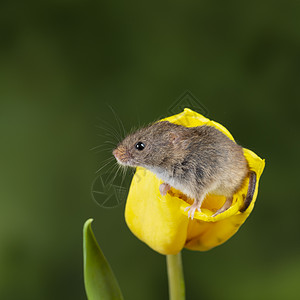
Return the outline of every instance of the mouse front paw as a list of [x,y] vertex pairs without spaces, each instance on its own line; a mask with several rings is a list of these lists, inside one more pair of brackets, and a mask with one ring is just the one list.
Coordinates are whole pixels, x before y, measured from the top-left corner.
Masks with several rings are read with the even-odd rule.
[[188,211],[188,218],[192,218],[190,219],[193,220],[195,212],[196,212],[196,210],[200,212],[201,212],[201,203],[200,205],[197,203],[193,203],[192,205],[185,208],[185,211]]
[[159,190],[162,196],[165,196],[167,193],[171,188],[171,187],[170,185],[166,183],[162,183],[159,187]]

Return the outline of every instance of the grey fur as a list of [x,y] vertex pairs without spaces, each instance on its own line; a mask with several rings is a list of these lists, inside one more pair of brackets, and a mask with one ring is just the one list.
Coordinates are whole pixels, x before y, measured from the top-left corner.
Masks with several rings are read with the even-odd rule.
[[[149,125],[126,137],[118,146],[114,153],[120,163],[134,167],[139,166],[145,167],[154,173],[161,179],[168,184],[181,191],[188,196],[195,200],[192,207],[199,210],[203,200],[208,193],[219,195],[223,195],[229,198],[240,188],[249,171],[248,165],[243,153],[243,149],[219,130],[211,126],[186,127],[174,124],[167,121],[163,121]],[[145,148],[141,151],[137,150],[135,146],[137,142],[144,142]]]

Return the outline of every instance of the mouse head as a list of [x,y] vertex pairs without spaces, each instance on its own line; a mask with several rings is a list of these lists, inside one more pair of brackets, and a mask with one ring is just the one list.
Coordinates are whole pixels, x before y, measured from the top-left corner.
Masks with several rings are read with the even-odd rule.
[[127,136],[117,147],[112,153],[120,164],[135,167],[139,166],[146,167],[157,167],[168,158],[172,155],[173,149],[178,139],[178,126],[167,121],[162,121],[150,125],[144,128],[140,129],[134,133]]

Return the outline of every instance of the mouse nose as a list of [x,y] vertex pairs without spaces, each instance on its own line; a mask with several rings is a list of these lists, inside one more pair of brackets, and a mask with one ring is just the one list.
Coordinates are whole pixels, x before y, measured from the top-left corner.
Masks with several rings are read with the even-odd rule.
[[126,163],[127,162],[129,158],[126,150],[123,146],[121,146],[117,147],[117,148],[112,151],[114,152],[112,152],[115,157],[116,158],[118,162],[122,163]]
[[114,149],[113,152],[112,152],[116,159],[117,158],[120,156],[120,151],[118,149]]

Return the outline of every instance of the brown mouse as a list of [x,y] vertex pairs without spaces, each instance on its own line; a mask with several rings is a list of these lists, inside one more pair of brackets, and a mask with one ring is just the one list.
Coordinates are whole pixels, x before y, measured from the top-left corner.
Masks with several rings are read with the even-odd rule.
[[201,205],[207,194],[222,195],[226,196],[226,202],[213,216],[221,213],[228,209],[232,203],[233,195],[241,186],[248,175],[249,177],[249,187],[242,211],[246,210],[251,202],[254,193],[256,180],[256,174],[249,171],[248,165],[243,153],[243,149],[219,130],[211,126],[186,127],[181,125],[177,125],[166,121],[160,121],[138,130],[134,133],[127,136],[117,147],[112,153],[120,164],[135,167],[139,166],[147,169],[156,174],[156,176],[164,181],[159,188],[162,195],[165,195],[172,186],[194,200],[193,204],[186,209],[189,209],[188,215],[192,220],[196,210],[201,211]]

